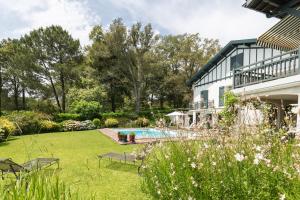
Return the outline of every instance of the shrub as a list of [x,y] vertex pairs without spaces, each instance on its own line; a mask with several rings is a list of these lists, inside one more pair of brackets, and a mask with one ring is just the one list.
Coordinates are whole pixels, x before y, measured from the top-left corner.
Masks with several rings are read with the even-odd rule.
[[61,125],[58,123],[48,120],[42,120],[41,123],[41,132],[56,132],[61,130]]
[[135,122],[138,127],[145,127],[149,126],[150,123],[148,119],[144,117],[139,117]]
[[240,136],[240,138],[226,137],[221,137],[211,138],[205,141],[185,141],[165,143],[158,145],[153,149],[144,166],[144,178],[143,189],[155,199],[261,199],[292,199],[300,199],[300,181],[299,177],[300,165],[299,157],[300,149],[300,145],[293,142],[286,143],[282,143],[278,134],[274,136],[268,137],[257,135]]
[[84,120],[88,119],[91,120],[100,116],[100,112],[101,106],[99,103],[100,102],[92,101],[87,102],[89,101],[80,100],[82,101],[77,101],[71,104],[73,105],[69,106],[71,107],[71,111],[77,114],[79,114],[81,119]]
[[60,114],[56,114],[54,118],[54,119],[56,122],[60,122],[68,120],[78,120],[80,119],[80,115],[79,114],[71,113],[58,113]]
[[105,120],[105,126],[108,127],[118,127],[119,123],[119,121],[117,119],[113,118],[109,118]]
[[71,120],[67,120],[67,121],[62,122],[63,131],[76,131],[87,130],[91,130],[96,128],[92,122],[93,121],[88,120],[82,121],[83,122]]
[[50,116],[45,114],[36,112],[28,111],[14,111],[6,116],[11,122],[15,123],[18,128],[17,131],[18,134],[30,134],[39,133],[41,129],[41,121],[46,120],[50,120]]
[[62,122],[63,131],[77,131],[81,130],[81,125],[80,121],[71,120],[67,120]]
[[96,128],[100,128],[101,126],[101,120],[97,118],[95,118],[94,120],[93,118],[93,123]]
[[0,117],[0,142],[7,139],[16,129],[15,125],[7,119],[3,117]]

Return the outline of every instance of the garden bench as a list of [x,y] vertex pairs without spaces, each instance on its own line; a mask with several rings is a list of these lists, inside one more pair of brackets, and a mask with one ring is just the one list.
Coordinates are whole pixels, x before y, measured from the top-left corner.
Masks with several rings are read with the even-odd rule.
[[19,177],[17,173],[24,172],[30,172],[36,170],[40,170],[43,168],[44,168],[57,164],[57,165],[59,169],[59,159],[57,158],[37,158],[26,162],[22,164],[19,164],[15,162],[11,159],[9,158],[5,158],[7,159],[0,159],[0,169],[2,177],[3,180],[3,177],[4,173],[12,173],[16,176],[17,180]]

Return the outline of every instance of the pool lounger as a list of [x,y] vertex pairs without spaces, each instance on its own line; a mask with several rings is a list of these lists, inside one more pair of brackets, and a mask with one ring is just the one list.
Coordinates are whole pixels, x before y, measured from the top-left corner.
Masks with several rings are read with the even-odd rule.
[[15,162],[11,159],[10,158],[2,159],[0,157],[0,169],[2,177],[3,180],[3,177],[4,173],[12,173],[17,177],[15,178],[19,178],[20,177],[16,174],[19,172],[30,172],[35,170],[39,170],[45,167],[45,168],[55,164],[57,164],[57,165],[59,169],[59,159],[57,158],[37,158],[26,162],[22,164],[19,164]]

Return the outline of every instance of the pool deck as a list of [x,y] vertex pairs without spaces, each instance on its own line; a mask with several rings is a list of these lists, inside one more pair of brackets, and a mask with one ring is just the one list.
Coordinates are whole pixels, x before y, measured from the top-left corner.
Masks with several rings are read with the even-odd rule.
[[104,129],[99,129],[99,131],[105,135],[110,138],[114,141],[122,145],[135,144],[143,144],[151,142],[161,140],[159,141],[163,140],[167,140],[166,139],[160,138],[137,138],[135,139],[135,143],[127,142],[122,142],[118,140],[118,132],[116,130],[108,128],[102,128]]

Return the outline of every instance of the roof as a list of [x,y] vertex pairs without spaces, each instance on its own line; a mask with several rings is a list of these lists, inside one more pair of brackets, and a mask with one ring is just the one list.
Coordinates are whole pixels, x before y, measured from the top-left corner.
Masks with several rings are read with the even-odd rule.
[[258,38],[258,44],[265,47],[283,50],[285,51],[288,50],[292,50],[300,47],[300,18],[293,16],[289,15],[276,24],[270,29]]
[[272,17],[276,17],[281,19],[292,13],[294,8],[295,9],[299,7],[300,5],[300,0],[246,0],[245,4],[243,6],[250,9],[266,14],[266,15],[268,18]]
[[194,82],[198,80],[215,65],[231,51],[237,46],[240,45],[247,45],[256,44],[257,39],[246,39],[242,40],[235,40],[231,41],[223,48],[212,58],[189,80],[188,79],[187,83],[190,87]]

